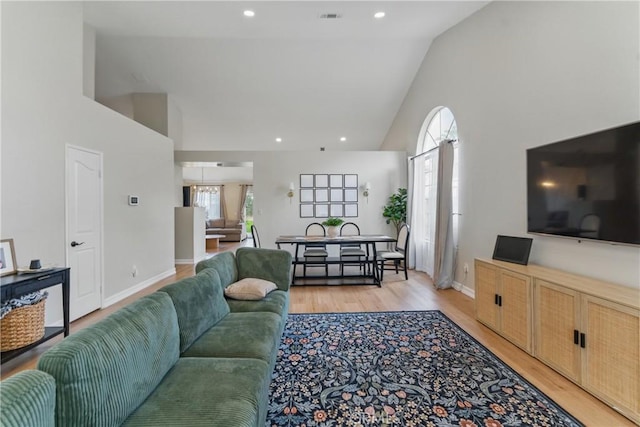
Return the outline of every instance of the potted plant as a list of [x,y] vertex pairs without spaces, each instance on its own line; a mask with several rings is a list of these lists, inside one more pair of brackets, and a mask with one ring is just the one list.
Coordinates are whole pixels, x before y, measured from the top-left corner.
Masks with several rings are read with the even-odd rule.
[[387,205],[384,206],[382,215],[386,218],[386,224],[393,223],[396,229],[397,234],[402,224],[406,222],[407,198],[407,189],[403,188],[399,188],[398,191],[390,196]]
[[323,226],[327,227],[327,232],[329,237],[333,238],[337,236],[339,230],[339,226],[344,223],[344,220],[340,218],[334,217],[330,217],[323,221],[322,224]]

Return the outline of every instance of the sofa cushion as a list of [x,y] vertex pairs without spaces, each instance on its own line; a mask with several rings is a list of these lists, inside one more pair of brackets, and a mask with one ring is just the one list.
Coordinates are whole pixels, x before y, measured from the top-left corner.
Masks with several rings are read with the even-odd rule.
[[236,282],[225,288],[224,293],[226,297],[239,300],[259,300],[265,298],[267,294],[277,289],[277,286],[272,282],[266,280],[255,278],[245,278]]
[[179,281],[173,284],[163,287],[159,291],[169,294],[176,310],[180,334],[180,352],[185,350],[200,336],[230,312],[229,306],[224,298],[219,276],[216,270],[209,268],[202,271],[196,275]]
[[26,370],[13,375],[0,383],[0,425],[7,427],[55,427],[55,381],[53,377],[45,372],[34,370]]
[[240,234],[242,230],[235,228],[210,228],[212,229],[207,229],[206,234]]
[[223,228],[225,225],[225,219],[223,218],[217,218],[219,219],[207,220],[206,224],[206,228]]
[[227,228],[237,228],[240,226],[241,222],[238,220],[225,220],[224,227]]
[[233,252],[222,252],[208,259],[201,261],[196,264],[196,274],[206,268],[212,268],[216,270],[220,277],[221,285],[225,287],[237,281],[238,279],[238,269],[237,271],[235,256]]
[[264,427],[266,420],[269,385],[272,371],[264,361],[252,359],[196,358],[181,358],[158,387],[149,397],[126,421],[123,425],[129,427],[168,426],[244,427],[255,426]]
[[206,332],[188,349],[181,356],[186,357],[226,357],[251,358],[263,360],[273,366],[277,352],[280,339],[280,316],[273,313],[259,312],[255,313],[231,313]]
[[238,300],[228,299],[227,302],[232,313],[245,312],[269,312],[277,314],[282,317],[286,317],[289,305],[289,292],[280,290],[271,291],[265,298],[255,301]]
[[166,293],[156,292],[128,305],[95,324],[70,335],[42,355],[37,368],[52,375],[56,382],[56,425],[68,427],[81,426],[107,426],[120,425],[153,391],[179,358],[179,336],[177,316],[171,299]]
[[282,290],[288,290],[291,282],[291,269],[292,255],[287,251],[283,250],[247,247],[237,248],[236,256],[238,279],[243,279],[249,277],[264,279],[273,282]]

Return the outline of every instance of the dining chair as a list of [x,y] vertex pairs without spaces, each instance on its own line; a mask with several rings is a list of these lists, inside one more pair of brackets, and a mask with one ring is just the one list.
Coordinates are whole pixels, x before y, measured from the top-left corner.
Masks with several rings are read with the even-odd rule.
[[[303,255],[306,261],[320,258],[324,259],[325,261],[328,256],[327,248],[325,243],[305,243]],[[308,225],[305,231],[305,236],[311,236],[326,237],[326,228],[321,224],[316,222]],[[308,267],[323,267],[324,265],[326,275],[328,276],[328,263],[322,264],[312,264]],[[303,269],[303,275],[306,277],[307,263],[305,262]]]
[[[407,266],[407,262],[409,238],[409,227],[407,224],[403,224],[399,231],[397,240],[393,249],[391,250],[382,250],[377,252],[376,257],[376,264],[380,274],[379,277],[381,283],[383,279],[384,270],[395,270],[396,274],[398,274],[398,269],[401,265],[404,271],[405,280],[408,280]],[[388,265],[391,261],[393,265]]]
[[258,231],[255,225],[251,225],[251,231],[253,242],[255,248],[260,248],[261,246]]
[[[369,251],[367,246],[366,251],[362,249],[362,245],[360,243],[350,242],[340,243],[340,257],[341,261],[350,259],[354,262],[341,262],[340,266],[341,274],[343,276],[344,267],[345,265],[358,266],[362,270],[365,264],[362,260],[362,257],[368,256]],[[345,222],[340,229],[340,236],[360,236],[360,231],[358,225],[352,222]]]

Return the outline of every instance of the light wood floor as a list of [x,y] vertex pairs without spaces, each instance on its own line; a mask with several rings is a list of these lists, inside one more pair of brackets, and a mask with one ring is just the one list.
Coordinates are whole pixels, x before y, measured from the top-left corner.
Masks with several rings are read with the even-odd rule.
[[[382,288],[371,286],[296,286],[291,289],[290,313],[357,312],[426,310],[438,309],[544,393],[587,426],[607,427],[620,426],[633,426],[633,423],[543,364],[491,331],[475,320],[473,300],[455,290],[435,290],[425,274],[410,271],[409,280],[405,281],[402,274],[386,273]],[[176,265],[176,275],[163,280],[132,296],[110,307],[92,313],[72,323],[71,333],[94,323],[127,304],[166,285],[194,274],[193,265]],[[22,370],[34,368],[40,355],[62,338],[56,338],[2,365],[2,379]],[[221,247],[216,252],[237,249],[238,244],[221,243]],[[245,241],[242,245],[248,245],[251,241]]]

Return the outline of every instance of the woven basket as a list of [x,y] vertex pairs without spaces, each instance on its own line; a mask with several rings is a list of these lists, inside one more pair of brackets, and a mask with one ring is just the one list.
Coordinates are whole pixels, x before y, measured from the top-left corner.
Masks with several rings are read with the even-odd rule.
[[45,328],[44,326],[45,298],[39,302],[33,305],[15,308],[0,320],[0,350],[2,352],[24,347],[40,339],[44,336]]

